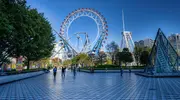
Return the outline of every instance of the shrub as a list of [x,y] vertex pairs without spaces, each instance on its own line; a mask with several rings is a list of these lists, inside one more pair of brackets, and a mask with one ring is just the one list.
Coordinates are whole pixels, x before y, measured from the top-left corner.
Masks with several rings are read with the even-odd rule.
[[111,65],[107,64],[108,65],[98,65],[97,68],[117,68],[118,67],[119,69],[119,66],[115,65]]
[[11,71],[7,71],[6,73],[7,75],[11,75],[23,73],[35,72],[40,71],[44,71],[48,69],[45,68],[41,68],[37,69],[24,69],[21,71],[17,71],[15,70]]
[[[118,70],[121,68],[117,65],[111,65],[105,64],[107,65],[99,65],[95,67],[94,66],[90,66],[92,67],[96,70],[106,70],[104,69],[111,70]],[[144,66],[131,66],[132,69],[144,69]],[[85,68],[80,68],[83,69],[88,70],[91,68],[89,67],[83,67]],[[122,65],[122,69],[128,69],[128,65],[127,67],[123,66]]]

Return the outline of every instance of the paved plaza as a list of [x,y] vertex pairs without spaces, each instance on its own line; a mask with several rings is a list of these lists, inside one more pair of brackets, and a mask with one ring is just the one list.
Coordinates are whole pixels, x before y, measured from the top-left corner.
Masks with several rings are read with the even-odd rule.
[[134,73],[128,74],[130,73],[124,73],[123,76],[120,76],[120,73],[91,73],[77,72],[75,76],[74,75],[71,71],[67,71],[66,73],[66,77],[62,79],[61,74],[59,70],[55,79],[54,80],[52,72],[46,74],[31,78],[3,85],[0,86],[0,100],[9,100],[7,99],[16,100],[18,99],[23,100],[27,99],[34,100],[89,100],[121,100],[125,99],[150,100],[154,99],[157,100],[176,100],[180,99],[180,78],[147,78],[135,75]]

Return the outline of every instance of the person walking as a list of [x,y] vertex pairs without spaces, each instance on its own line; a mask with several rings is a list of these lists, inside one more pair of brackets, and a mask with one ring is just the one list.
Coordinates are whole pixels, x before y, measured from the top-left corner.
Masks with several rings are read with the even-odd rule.
[[74,76],[76,76],[76,67],[74,67],[73,70]]
[[56,65],[53,69],[53,73],[54,77],[56,77],[57,69]]
[[62,77],[65,77],[65,73],[66,67],[62,67]]

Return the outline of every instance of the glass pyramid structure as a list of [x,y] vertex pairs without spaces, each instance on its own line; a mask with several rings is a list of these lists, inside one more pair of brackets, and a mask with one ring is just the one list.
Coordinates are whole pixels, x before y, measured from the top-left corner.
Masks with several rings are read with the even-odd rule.
[[159,74],[174,73],[179,72],[179,57],[177,53],[168,40],[161,30],[162,29],[158,29],[158,31],[155,39],[154,44],[150,53],[148,61],[148,65],[146,66],[145,71],[147,73],[155,74]]

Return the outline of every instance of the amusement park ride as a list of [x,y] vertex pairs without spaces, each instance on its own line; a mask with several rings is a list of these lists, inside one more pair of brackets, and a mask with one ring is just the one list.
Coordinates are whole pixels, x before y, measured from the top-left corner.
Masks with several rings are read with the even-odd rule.
[[[100,50],[102,50],[103,45],[107,39],[108,33],[108,27],[107,22],[103,15],[99,12],[93,9],[89,8],[81,8],[69,13],[69,14],[64,20],[61,25],[59,34],[58,32],[54,30],[58,35],[60,37],[60,41],[55,45],[61,47],[57,50],[55,50],[54,49],[52,58],[53,57],[57,56],[59,53],[63,51],[63,54],[61,58],[62,60],[65,59],[69,59],[79,54],[80,53],[85,53],[89,55],[98,55]],[[88,33],[84,32],[79,32],[74,34],[73,36],[76,36],[77,40],[78,44],[77,42],[76,48],[70,41],[72,37],[69,37],[69,33],[68,32],[69,28],[74,20],[75,20],[81,17],[85,17],[83,16],[88,17],[94,20],[97,26],[97,33],[96,37],[94,41],[90,42],[89,39]],[[82,34],[85,35],[85,42],[83,43],[80,35]],[[80,40],[83,46],[81,50],[80,50],[79,46]]]
[[132,33],[129,31],[125,31],[125,27],[124,18],[124,13],[122,9],[122,19],[123,25],[122,38],[120,48],[128,48],[131,53],[132,53],[133,57],[133,63],[130,64],[133,65],[135,64],[135,58],[133,53],[134,51],[134,46],[135,48],[134,42],[132,38]]
[[[61,52],[64,55],[60,57],[63,60],[69,59],[83,52],[89,55],[99,55],[100,51],[102,50],[103,44],[107,40],[108,32],[108,28],[107,23],[104,17],[97,11],[93,9],[87,8],[83,8],[76,10],[71,13],[66,17],[62,23],[60,30],[60,34],[54,30],[59,36],[60,37],[60,41],[55,45],[60,48],[56,49],[58,50],[54,50],[54,53],[52,57],[54,57]],[[152,49],[148,60],[148,64],[145,69],[145,73],[150,73],[153,75],[165,74],[170,73],[178,72],[178,75],[180,75],[179,72],[179,57],[177,53],[172,46],[161,30],[159,29]],[[86,16],[92,19],[96,22],[98,30],[97,35],[94,41],[90,43],[88,33],[84,32],[79,32],[74,34],[73,36],[76,36],[77,40],[77,44],[75,48],[74,45],[72,45],[70,41],[71,39],[72,38],[68,36],[68,30],[72,22],[78,18],[82,17]],[[123,10],[122,12],[122,19],[123,25],[122,38],[120,48],[128,48],[131,53],[132,53],[134,61],[131,65],[135,65],[135,59],[133,54],[134,50],[134,43],[132,37],[132,33],[128,31],[125,31],[124,16]],[[81,36],[79,35],[85,35],[85,43],[84,41],[83,46],[81,50],[79,50],[79,44],[81,40]]]
[[121,44],[121,48],[127,48],[131,51],[129,52],[133,52],[134,50],[134,43],[132,37],[132,33],[129,31],[125,31],[125,27],[124,18],[124,14],[122,10],[122,18],[123,26],[122,37]]

